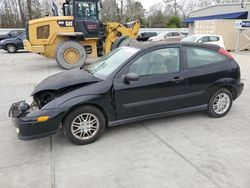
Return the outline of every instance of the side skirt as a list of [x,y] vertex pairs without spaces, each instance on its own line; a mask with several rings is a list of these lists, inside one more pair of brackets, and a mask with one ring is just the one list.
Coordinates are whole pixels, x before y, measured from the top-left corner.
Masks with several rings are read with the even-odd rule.
[[201,105],[199,106],[192,107],[176,110],[170,111],[158,113],[146,115],[124,119],[116,121],[109,122],[109,125],[107,125],[111,127],[114,126],[129,123],[135,122],[137,121],[141,121],[150,119],[163,117],[175,115],[180,114],[191,112],[206,110],[208,106],[209,105]]

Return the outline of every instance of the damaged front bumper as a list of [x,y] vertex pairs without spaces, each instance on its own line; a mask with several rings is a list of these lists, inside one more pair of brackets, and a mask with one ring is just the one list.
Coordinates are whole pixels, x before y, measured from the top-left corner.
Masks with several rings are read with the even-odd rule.
[[36,108],[32,107],[23,101],[19,101],[21,102],[14,103],[11,107],[9,111],[9,116],[12,117],[13,123],[17,130],[17,137],[21,140],[30,140],[37,139],[52,135],[56,133],[63,117],[63,113],[61,109],[55,109],[43,110]]

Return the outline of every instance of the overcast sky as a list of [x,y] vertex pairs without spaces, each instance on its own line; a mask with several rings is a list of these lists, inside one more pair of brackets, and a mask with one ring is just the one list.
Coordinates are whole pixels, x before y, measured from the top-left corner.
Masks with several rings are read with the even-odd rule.
[[149,10],[149,8],[153,5],[157,3],[163,2],[163,0],[137,0],[140,1],[142,3],[143,7],[147,10]]

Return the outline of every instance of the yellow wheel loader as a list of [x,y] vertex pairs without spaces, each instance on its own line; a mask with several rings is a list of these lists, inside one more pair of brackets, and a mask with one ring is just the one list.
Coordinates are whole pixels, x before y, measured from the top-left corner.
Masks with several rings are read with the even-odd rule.
[[54,16],[29,21],[26,28],[27,38],[24,42],[25,49],[31,52],[40,54],[49,58],[56,58],[59,65],[66,69],[71,69],[77,67],[81,67],[85,62],[87,57],[97,57],[110,52],[114,48],[118,47],[128,39],[134,39],[137,37],[140,27],[139,21],[136,21],[125,24],[115,23],[116,22],[101,23],[100,19],[101,15],[101,4],[99,0],[67,0],[63,5],[63,16],[58,16],[57,10]]

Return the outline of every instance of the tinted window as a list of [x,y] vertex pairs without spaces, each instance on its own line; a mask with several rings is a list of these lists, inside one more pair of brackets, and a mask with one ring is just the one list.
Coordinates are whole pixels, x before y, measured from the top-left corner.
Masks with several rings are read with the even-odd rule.
[[201,42],[209,42],[209,37],[203,37],[198,41]]
[[14,37],[19,35],[18,31],[12,31],[11,30],[10,35]]
[[129,72],[136,73],[140,76],[151,75],[163,74],[170,73],[179,72],[180,70],[179,48],[165,48],[167,49],[163,49],[152,51],[144,55],[135,61],[129,68]]
[[20,35],[24,33],[24,32],[25,31],[21,30],[16,31],[18,32],[18,35]]
[[47,39],[49,37],[50,33],[50,25],[47,25],[43,26],[37,27],[37,39]]
[[169,37],[173,36],[173,33],[171,32],[169,33],[165,36]]
[[20,36],[22,40],[25,40],[26,39],[26,35],[24,34],[23,34]]
[[196,48],[186,48],[187,56],[188,68],[191,68],[203,66],[210,64],[214,64],[225,60],[225,57],[218,53],[214,51],[206,49]]
[[76,11],[77,19],[89,19],[93,20],[97,19],[96,4],[95,2],[90,2],[92,1],[86,2],[76,1]]
[[214,36],[210,36],[209,39],[210,43],[211,42],[219,41],[219,37]]
[[173,32],[173,36],[179,36],[181,35],[177,32]]

